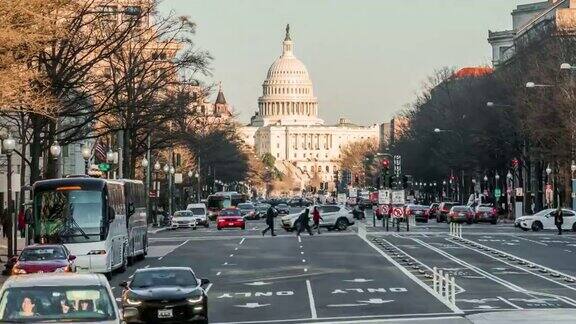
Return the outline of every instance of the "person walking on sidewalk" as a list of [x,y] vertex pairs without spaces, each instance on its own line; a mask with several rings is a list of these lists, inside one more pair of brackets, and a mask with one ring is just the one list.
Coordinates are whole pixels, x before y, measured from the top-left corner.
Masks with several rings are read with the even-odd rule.
[[320,220],[324,220],[323,219],[320,214],[319,209],[316,205],[313,210],[313,219],[314,229],[315,227],[317,229],[317,233],[320,234],[320,228],[319,224]]
[[267,211],[266,216],[266,224],[268,227],[262,231],[262,235],[264,236],[269,229],[271,232],[271,236],[276,236],[276,234],[274,232],[274,219],[276,215],[276,213],[275,209],[271,206],[270,206]]
[[310,221],[309,208],[306,208],[303,213],[301,213],[297,220],[298,225],[297,236],[300,236],[301,232],[305,230],[312,236],[313,234],[311,230],[311,228],[309,224]]
[[20,236],[21,238],[25,238],[25,232],[26,222],[24,210],[21,209],[18,214],[18,218],[17,223],[18,229],[20,232]]
[[556,226],[558,230],[558,235],[562,235],[562,231],[563,219],[562,210],[560,206],[559,206],[556,211],[554,215],[554,221]]

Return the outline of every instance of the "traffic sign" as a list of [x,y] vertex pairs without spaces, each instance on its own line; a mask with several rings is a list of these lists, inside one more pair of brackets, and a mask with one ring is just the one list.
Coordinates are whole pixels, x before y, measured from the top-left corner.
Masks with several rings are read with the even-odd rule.
[[404,204],[405,202],[405,194],[404,190],[395,190],[393,191],[392,192],[392,204]]
[[378,195],[378,204],[390,204],[391,202],[391,191],[389,190],[379,190]]
[[149,195],[150,198],[157,198],[158,196],[157,190],[150,190]]
[[388,215],[389,213],[389,206],[390,205],[386,204],[381,206],[381,210],[383,215]]
[[403,207],[393,207],[392,212],[392,217],[399,218],[403,217],[404,213]]
[[495,198],[499,198],[501,195],[501,189],[497,188],[496,188],[494,192],[495,192]]
[[98,169],[103,172],[108,172],[110,169],[110,164],[106,163],[102,163],[98,165]]
[[352,198],[356,198],[357,196],[357,189],[355,187],[351,187],[349,190],[349,197]]

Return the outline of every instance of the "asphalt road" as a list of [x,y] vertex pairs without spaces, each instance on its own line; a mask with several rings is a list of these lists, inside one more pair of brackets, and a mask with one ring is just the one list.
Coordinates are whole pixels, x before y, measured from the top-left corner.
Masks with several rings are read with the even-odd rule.
[[[449,238],[447,224],[419,224],[408,232],[385,232],[381,226],[374,228],[368,216],[366,238],[359,236],[355,225],[344,232],[324,232],[320,235],[298,237],[280,228],[277,220],[277,237],[262,237],[260,232],[265,226],[263,221],[250,221],[245,231],[235,229],[218,231],[214,227],[150,233],[149,256],[125,272],[114,276],[112,282],[115,294],[120,297],[119,282],[129,280],[136,268],[160,266],[191,266],[199,277],[211,279],[208,289],[210,323],[276,323],[346,322],[357,323],[373,321],[418,320],[429,323],[468,323],[466,316],[485,312],[566,309],[576,309],[576,280],[572,281],[576,266],[572,253],[576,253],[576,234],[570,233],[560,237],[551,232],[523,232],[508,224],[476,224],[463,226],[463,240]],[[431,272],[433,266],[456,277],[456,305],[452,306],[432,292],[432,282],[424,275]],[[410,259],[410,267],[401,259]],[[416,273],[414,264],[422,271]]]

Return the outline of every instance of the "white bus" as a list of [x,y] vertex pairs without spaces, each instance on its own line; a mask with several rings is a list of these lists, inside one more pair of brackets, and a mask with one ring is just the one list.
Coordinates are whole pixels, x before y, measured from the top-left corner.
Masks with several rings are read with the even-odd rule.
[[139,260],[143,259],[147,253],[148,247],[147,231],[148,227],[148,218],[146,202],[146,195],[143,182],[138,180],[134,180],[120,179],[119,182],[123,183],[124,187],[124,198],[126,206],[128,241],[128,263],[129,265],[133,264],[135,260]]
[[76,262],[78,272],[104,273],[108,278],[114,270],[125,271],[129,263],[128,258],[135,251],[140,252],[141,248],[130,251],[130,237],[128,231],[130,219],[127,215],[127,209],[136,209],[136,205],[130,207],[126,203],[124,188],[125,182],[120,181],[89,178],[68,178],[39,181],[33,185],[33,221],[31,225],[32,237],[35,243],[46,244],[62,243],[77,257]]

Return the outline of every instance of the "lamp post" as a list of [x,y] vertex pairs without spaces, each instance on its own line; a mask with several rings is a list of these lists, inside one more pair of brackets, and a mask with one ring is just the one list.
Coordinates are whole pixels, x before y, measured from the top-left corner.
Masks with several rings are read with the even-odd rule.
[[189,187],[189,191],[187,199],[187,200],[191,202],[193,196],[191,192],[190,191],[192,191],[193,181],[194,174],[191,170],[187,173],[190,184]]
[[90,147],[86,144],[84,144],[82,148],[81,153],[85,163],[85,174],[88,174],[89,172],[89,162],[92,153]]
[[12,189],[12,163],[11,158],[12,154],[15,149],[16,143],[9,133],[7,140],[6,138],[3,142],[3,149],[7,157],[7,185],[8,203],[7,207],[9,220],[9,224],[10,232],[8,236],[8,256],[9,258],[13,257],[16,253],[16,218],[13,210]]
[[160,186],[158,182],[158,172],[160,171],[161,167],[161,166],[158,160],[157,160],[153,166],[154,170],[154,187],[155,193],[154,214],[153,223],[156,227],[158,225],[157,222],[158,205],[159,193]]
[[[545,170],[545,171],[547,175],[547,185],[550,185],[550,175],[552,171],[552,170],[549,164],[548,164]],[[549,209],[551,205],[549,201],[548,202],[547,201]],[[552,184],[552,188],[553,188],[554,188],[554,184]],[[547,199],[548,201],[548,196]]]
[[60,162],[59,158],[62,150],[62,149],[58,142],[59,141],[54,141],[54,143],[50,146],[49,150],[51,155],[55,161],[56,173],[56,177],[59,178],[61,177],[59,161]]
[[574,179],[574,173],[576,170],[576,162],[573,160],[571,163],[571,168],[570,166],[572,178],[571,180],[572,184],[572,209],[574,210],[576,207],[576,194],[575,196],[576,190],[576,179]]
[[197,184],[197,202],[200,203],[201,199],[201,190],[200,177],[199,172],[196,172],[194,176],[195,176]]
[[[114,161],[114,153],[111,149],[107,152],[106,156],[107,162],[109,165],[113,163]],[[111,169],[110,165],[109,168],[107,172],[107,178],[110,179],[110,167]]]
[[170,217],[173,213],[173,187],[173,177],[175,173],[175,168],[172,166],[170,166],[169,173],[169,209]]

